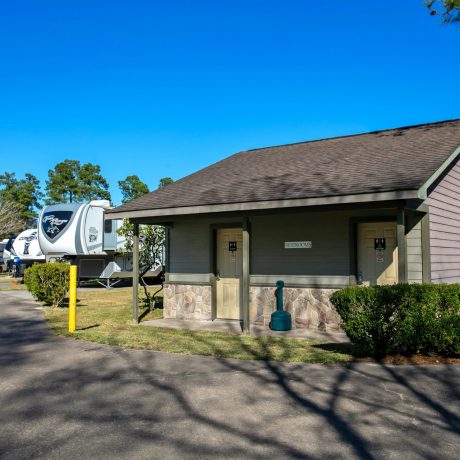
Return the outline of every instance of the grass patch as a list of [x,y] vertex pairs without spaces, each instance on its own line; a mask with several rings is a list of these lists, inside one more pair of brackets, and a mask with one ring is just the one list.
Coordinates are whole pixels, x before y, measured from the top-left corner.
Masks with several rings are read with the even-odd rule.
[[13,283],[12,280],[8,279],[0,279],[0,291],[22,290],[27,290],[25,285],[20,283],[20,281],[17,281],[17,283]]
[[[122,288],[109,291],[104,290],[78,291],[77,330],[73,335],[67,332],[68,308],[45,308],[46,317],[56,334],[73,337],[77,339],[135,349],[145,349],[190,355],[200,355],[251,360],[265,360],[318,363],[332,363],[350,361],[352,357],[350,349],[337,347],[328,348],[326,344],[320,344],[299,339],[290,339],[275,337],[254,337],[213,332],[201,332],[153,327],[136,326],[131,323],[131,288]],[[162,309],[157,309],[153,312],[146,312],[143,321],[162,317]],[[149,288],[154,292],[156,286]]]

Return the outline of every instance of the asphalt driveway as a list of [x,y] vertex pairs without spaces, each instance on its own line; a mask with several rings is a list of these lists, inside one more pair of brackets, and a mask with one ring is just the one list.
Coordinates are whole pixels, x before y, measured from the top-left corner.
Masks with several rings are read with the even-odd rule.
[[460,450],[460,366],[384,366],[364,363],[341,366],[249,362],[121,349],[52,336],[40,310],[22,291],[1,291],[0,297],[0,457],[4,459],[35,458],[137,458],[369,458],[458,458]]

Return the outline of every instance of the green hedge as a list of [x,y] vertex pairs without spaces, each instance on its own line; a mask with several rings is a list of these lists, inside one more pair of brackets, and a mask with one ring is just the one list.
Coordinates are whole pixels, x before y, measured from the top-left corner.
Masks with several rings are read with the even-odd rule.
[[332,294],[331,301],[343,320],[342,326],[352,342],[358,346],[363,353],[381,357],[391,354],[400,354],[409,355],[417,353],[427,354],[456,355],[460,354],[460,285],[408,284],[400,284],[389,286],[351,287],[343,289]]
[[32,294],[35,299],[46,304],[55,307],[59,307],[67,296],[69,287],[69,265],[64,263],[37,263],[25,270],[24,277],[24,281],[27,288]]

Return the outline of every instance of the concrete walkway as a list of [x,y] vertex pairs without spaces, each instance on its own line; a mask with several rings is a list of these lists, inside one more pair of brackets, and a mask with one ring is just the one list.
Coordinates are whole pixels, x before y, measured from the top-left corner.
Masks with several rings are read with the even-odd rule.
[[460,448],[460,366],[390,366],[360,363],[340,366],[289,364],[195,357],[125,349],[52,336],[40,310],[25,292],[2,292],[0,296],[0,453],[1,459],[132,459],[250,459],[254,458],[319,459],[359,458],[366,459],[457,459]]
[[[165,319],[159,319],[141,322],[141,326],[146,326],[167,328],[174,329],[187,329],[195,331],[224,332],[232,334],[242,334],[242,325],[240,321],[217,320],[213,321],[187,320]],[[345,333],[338,331],[327,331],[323,332],[311,329],[293,329],[289,331],[273,331],[266,327],[258,325],[251,325],[250,331],[250,335],[255,336],[275,336],[279,337],[303,339],[311,341],[315,341],[335,343],[349,343],[349,339]]]

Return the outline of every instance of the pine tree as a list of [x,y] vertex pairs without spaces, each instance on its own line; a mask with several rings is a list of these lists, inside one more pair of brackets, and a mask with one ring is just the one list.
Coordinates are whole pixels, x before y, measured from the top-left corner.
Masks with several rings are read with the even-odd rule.
[[141,181],[137,175],[129,175],[124,180],[118,181],[118,184],[122,194],[122,202],[124,203],[139,197],[149,192],[149,188],[145,183]]
[[107,182],[100,172],[100,166],[89,163],[81,165],[79,161],[75,160],[66,160],[57,164],[53,170],[49,170],[45,188],[47,195],[46,203],[49,204],[73,202],[83,202],[98,199],[105,199],[110,200],[109,186]]

